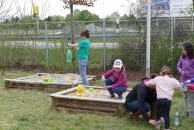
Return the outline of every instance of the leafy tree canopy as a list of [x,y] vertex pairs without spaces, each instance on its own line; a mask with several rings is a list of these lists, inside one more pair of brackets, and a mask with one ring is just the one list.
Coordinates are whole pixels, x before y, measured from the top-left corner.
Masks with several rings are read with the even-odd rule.
[[115,20],[117,19],[115,18],[120,18],[121,17],[118,12],[113,12],[111,15],[106,17],[106,19]]
[[64,17],[59,15],[54,15],[56,16],[48,16],[48,18],[44,20],[48,20],[50,22],[64,22]]
[[[77,9],[75,10],[74,10],[73,14],[75,15],[73,16],[75,21],[93,21],[100,20],[99,16],[95,14],[91,13],[87,10],[80,11]],[[70,21],[70,17],[71,18],[69,13],[65,18],[66,21]]]

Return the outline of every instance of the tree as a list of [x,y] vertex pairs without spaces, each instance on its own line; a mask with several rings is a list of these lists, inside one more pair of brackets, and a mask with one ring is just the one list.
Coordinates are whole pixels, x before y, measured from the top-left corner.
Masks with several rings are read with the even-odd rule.
[[128,20],[135,19],[135,16],[134,15],[130,15],[124,14],[123,17],[122,15],[120,19],[123,20]]
[[[95,14],[91,13],[87,10],[80,11],[78,10],[74,10],[73,14],[75,15],[73,17],[75,21],[93,21],[100,20],[99,16]],[[70,16],[71,16],[69,13],[67,16],[66,14],[65,21],[70,21]]]
[[120,19],[120,14],[119,16],[118,12],[114,12],[110,15],[108,17],[107,15],[105,19],[106,21],[106,26],[112,25],[111,26],[113,25],[111,24],[115,24],[117,18]]
[[16,16],[17,17],[13,17],[10,19],[5,19],[4,23],[16,23],[20,21],[20,18]]
[[90,13],[88,10],[84,10],[80,12],[79,15],[78,20],[81,21],[90,21],[99,20],[100,19],[98,15]]
[[59,15],[54,15],[56,16],[49,16],[49,22],[63,22],[64,21],[64,17]]
[[194,0],[192,0],[193,10],[194,8]]
[[84,5],[89,7],[94,5],[92,4],[97,0],[62,0],[65,4],[64,8],[70,9],[71,23],[71,27],[72,39],[72,43],[74,43],[74,38],[75,40],[74,35],[74,26],[73,11],[73,5]]
[[74,16],[75,15],[80,13],[80,10],[79,9],[75,9],[73,12]]
[[109,16],[107,16],[111,19],[109,20],[116,20],[117,18],[121,18],[120,17],[119,13],[115,11],[116,12],[114,12]]
[[[78,21],[79,13],[80,15],[80,10],[79,9],[75,9],[73,12],[73,19],[76,21]],[[65,18],[65,21],[71,21],[71,14],[67,14]]]
[[80,12],[79,19],[81,21],[88,21],[92,19],[92,15],[88,10],[84,10]]
[[3,21],[7,18],[8,14],[11,10],[11,4],[8,5],[7,1],[5,0],[0,0],[0,21]]

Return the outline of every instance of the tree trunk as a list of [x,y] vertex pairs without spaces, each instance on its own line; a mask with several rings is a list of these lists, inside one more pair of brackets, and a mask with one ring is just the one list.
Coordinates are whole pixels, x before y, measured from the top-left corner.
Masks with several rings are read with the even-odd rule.
[[194,10],[194,0],[192,0],[192,5]]
[[[75,36],[74,32],[75,28],[74,24],[73,11],[73,2],[70,3],[70,8],[71,22],[71,30],[72,40],[72,44],[76,43],[75,42],[75,38],[74,34]],[[72,56],[72,61],[74,64],[75,60],[75,52],[74,50],[72,54],[73,58]],[[75,66],[75,64],[72,65]],[[75,67],[72,68],[74,69]],[[74,71],[74,70],[73,70],[73,71]]]
[[76,43],[74,41],[75,38],[74,35],[74,24],[73,11],[73,3],[70,4],[70,8],[71,22],[71,30],[72,40],[72,44]]

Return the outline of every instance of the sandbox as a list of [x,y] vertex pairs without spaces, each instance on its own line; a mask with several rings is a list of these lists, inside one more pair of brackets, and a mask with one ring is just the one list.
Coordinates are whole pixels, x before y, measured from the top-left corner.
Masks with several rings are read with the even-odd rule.
[[[87,86],[85,92],[81,92],[81,93],[76,91],[77,87],[75,87],[62,91],[50,95],[52,98],[52,109],[56,111],[66,110],[67,111],[93,111],[109,113],[115,113],[121,115],[122,115],[125,113],[126,109],[125,105],[125,101],[126,95],[132,90],[127,90],[123,95],[123,99],[118,99],[117,96],[117,94],[115,98],[110,98],[107,89],[104,88],[99,86]],[[94,88],[93,92],[89,90],[89,88]]]
[[[82,82],[80,78],[80,75],[71,73],[65,74],[59,74],[41,73],[37,73],[37,74],[29,76],[13,79],[5,79],[5,88],[8,89],[12,89],[16,88],[23,89],[38,89],[43,90],[48,89],[57,90],[57,91],[66,89],[71,88],[76,85],[81,84]],[[94,80],[95,76],[88,75],[88,81],[90,81]]]

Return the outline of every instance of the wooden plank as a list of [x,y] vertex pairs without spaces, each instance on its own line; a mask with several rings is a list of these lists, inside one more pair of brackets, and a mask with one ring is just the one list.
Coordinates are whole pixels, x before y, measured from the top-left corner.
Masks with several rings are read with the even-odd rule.
[[[102,104],[101,105],[94,103],[96,102],[90,103],[88,103],[88,102],[84,104],[83,105],[83,101],[82,103],[78,103],[77,101],[77,103],[73,102],[74,103],[60,102],[55,102],[56,108],[59,107],[69,108],[76,109],[91,110],[101,111],[106,112],[117,112],[119,111],[118,104],[117,105],[105,106]],[[115,107],[110,107],[113,106]]]
[[[55,109],[58,110],[64,108],[64,110],[70,109],[73,110],[80,110],[78,109],[85,111],[96,111],[110,113],[115,113],[121,115],[119,116],[124,115],[125,111],[126,111],[125,104],[125,99],[120,100],[108,99],[95,98],[85,97],[78,97],[74,95],[68,95],[68,93],[71,93],[76,91],[76,87],[73,88],[55,93],[50,95],[53,98],[55,98],[55,104],[52,105],[55,105]],[[98,88],[102,89],[102,87],[96,86],[90,86],[88,87]]]
[[70,86],[66,85],[58,84],[42,84],[37,82],[36,84],[35,84],[31,82],[17,82],[6,80],[5,81],[4,87],[8,89],[8,88],[12,89],[10,88],[14,89],[12,88],[27,89],[36,89],[43,90],[49,88],[61,90],[68,89],[72,87],[70,84]]
[[[43,90],[49,88],[58,89],[62,90],[70,88],[74,86],[76,86],[81,83],[81,82],[80,78],[74,82],[70,83],[66,82],[43,82],[42,80],[38,81],[40,80],[33,81],[33,78],[37,79],[37,75],[39,78],[39,76],[43,76],[45,75],[54,76],[55,78],[59,76],[73,76],[77,77],[80,75],[71,73],[63,74],[58,74],[42,73],[36,73],[38,74],[34,75],[19,78],[13,79],[5,79],[5,83],[4,87],[8,89],[9,88],[13,88],[30,89],[38,89]],[[93,80],[95,76],[89,75],[88,78],[89,82],[91,79],[91,81]],[[28,84],[32,84],[34,85],[33,87],[30,85]],[[25,87],[27,88],[24,88]]]
[[94,101],[80,100],[66,99],[62,99],[64,100],[58,99],[56,97],[56,103],[61,104],[59,103],[64,104],[62,103],[70,104],[74,104],[72,103],[76,104],[92,106],[99,106],[112,107],[116,107],[114,108],[118,107],[118,104],[113,103],[109,102],[110,103],[106,102],[102,102]]
[[55,110],[59,108],[64,108],[65,111],[66,107],[68,109],[73,109],[77,110],[76,109],[92,111],[97,111],[111,113],[119,113],[120,116],[124,115],[125,111],[126,111],[125,104],[121,104],[107,103],[98,102],[84,101],[71,100],[67,100],[61,101],[61,99],[55,99],[55,104],[52,105],[55,105]]
[[93,107],[86,105],[82,105],[78,104],[80,105],[76,104],[68,104],[62,103],[64,104],[59,103],[61,104],[56,103],[56,108],[59,107],[70,108],[74,109],[89,110],[93,110],[94,112],[94,110],[98,111],[107,112],[117,112],[120,110],[118,108],[114,108],[101,106],[97,106]]
[[118,104],[119,106],[119,114],[120,116],[124,115],[125,111],[126,113],[126,108],[125,104]]
[[52,106],[51,106],[53,110],[56,110],[56,98],[52,97]]

